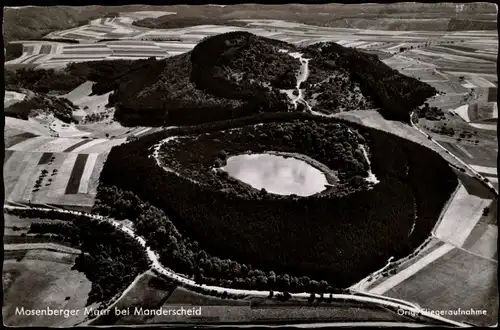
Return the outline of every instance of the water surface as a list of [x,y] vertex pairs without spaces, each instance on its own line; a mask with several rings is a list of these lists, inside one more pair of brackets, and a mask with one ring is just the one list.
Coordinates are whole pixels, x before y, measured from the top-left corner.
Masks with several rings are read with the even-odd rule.
[[259,190],[263,188],[270,193],[281,195],[288,195],[295,194],[299,196],[309,196],[325,190],[325,184],[328,184],[325,176],[321,171],[304,161],[294,158],[268,154],[250,154],[233,156],[228,158],[226,166],[222,167],[229,175],[246,183]]

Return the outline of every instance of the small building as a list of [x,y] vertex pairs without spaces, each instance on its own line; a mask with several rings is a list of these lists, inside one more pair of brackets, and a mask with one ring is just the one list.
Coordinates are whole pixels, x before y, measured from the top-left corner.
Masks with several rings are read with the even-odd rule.
[[79,122],[83,120],[87,115],[87,113],[81,109],[80,109],[73,111],[72,116],[72,118],[77,122]]

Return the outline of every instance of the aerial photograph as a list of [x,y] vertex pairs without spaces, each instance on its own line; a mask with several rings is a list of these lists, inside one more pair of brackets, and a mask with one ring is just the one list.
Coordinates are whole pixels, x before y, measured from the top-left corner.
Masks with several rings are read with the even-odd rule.
[[185,326],[406,327],[498,327],[498,105],[498,5],[485,2],[401,3],[254,3],[214,4],[157,5],[149,4],[3,7],[4,103],[2,322],[6,327],[108,327]]

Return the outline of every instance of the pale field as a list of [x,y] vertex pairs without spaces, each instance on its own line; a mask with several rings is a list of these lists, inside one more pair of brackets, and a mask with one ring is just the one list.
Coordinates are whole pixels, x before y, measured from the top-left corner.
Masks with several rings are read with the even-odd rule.
[[37,250],[54,251],[62,253],[70,254],[75,255],[79,254],[82,251],[67,246],[53,243],[30,243],[26,244],[5,244],[4,250],[6,251],[33,250]]
[[[4,324],[8,326],[71,326],[84,320],[83,310],[85,306],[88,294],[91,288],[91,284],[86,278],[84,274],[75,270],[71,270],[72,264],[68,264],[68,257],[62,258],[66,263],[43,260],[32,260],[28,257],[19,262],[12,260],[5,260],[3,267],[3,280],[9,282],[8,288],[4,292],[4,303],[2,309]],[[79,315],[75,317],[64,318],[64,316],[37,316],[15,315],[15,307],[30,309],[37,309],[50,307],[52,309],[79,309]],[[46,259],[61,259],[61,253],[44,250],[39,252],[32,253],[30,257],[42,256]]]
[[109,140],[105,139],[94,139],[72,150],[73,153],[85,153],[84,151],[87,149],[92,147],[92,146],[107,142]]
[[5,116],[5,127],[8,128],[20,130],[20,131],[32,133],[36,135],[50,136],[51,132],[49,128],[40,123],[36,120],[32,118],[28,120],[24,120]]
[[497,273],[498,263],[456,248],[444,255],[401,283],[390,289],[384,294],[390,297],[412,301],[424,308],[435,310],[461,310],[473,309],[487,311],[487,316],[448,315],[448,318],[460,321],[465,321],[482,326],[491,326],[497,322],[498,314],[498,288]]
[[479,220],[485,207],[491,203],[491,200],[484,199],[468,194],[465,187],[461,186],[454,197],[445,213],[439,226],[435,231],[435,235],[442,240],[450,243],[456,246],[462,246],[472,230]]
[[95,154],[89,154],[81,177],[78,192],[84,194],[88,193],[89,181],[91,178],[92,173],[94,170],[98,156],[99,154],[93,153]]
[[76,160],[79,154],[75,153],[68,153],[65,158],[58,170],[58,173],[53,181],[51,185],[51,188],[46,196],[50,197],[56,197],[64,195],[68,182]]
[[60,137],[78,137],[91,135],[87,132],[84,132],[79,130],[72,124],[67,124],[57,119],[54,119],[50,124],[50,129],[54,132]]
[[459,107],[452,111],[461,117],[462,119],[468,123],[470,122],[468,111],[469,105],[467,104]]
[[490,167],[475,165],[471,165],[472,168],[481,173],[497,175],[497,168],[495,167]]
[[[31,189],[32,185],[37,178],[39,174],[37,171],[37,164],[41,157],[42,153],[30,153],[30,155],[25,162],[24,167],[21,174],[17,177],[17,181],[14,186],[9,195],[6,194],[7,198],[5,199],[8,201],[18,202],[21,201],[23,196],[26,189]],[[12,176],[12,173],[6,173],[5,176]],[[8,160],[11,161],[11,159]]]
[[[59,171],[66,157],[66,154],[60,153],[55,153],[51,156],[55,158],[52,164],[38,165],[37,170],[33,176],[32,175],[31,184],[27,188],[21,199],[22,200],[30,200],[34,203],[39,200],[40,196],[45,197],[49,195],[51,190],[54,189],[54,184],[60,173],[53,175],[53,170],[56,169]],[[38,192],[32,192],[32,189],[41,172],[45,168],[48,172],[47,176],[44,178]],[[49,186],[45,185],[48,183],[48,179],[52,179]]]
[[19,143],[7,149],[8,150],[10,150],[22,152],[32,152],[36,151],[46,144],[54,140],[53,138],[49,137],[41,136],[37,136]]
[[487,130],[492,131],[496,131],[497,129],[497,124],[486,124],[474,123],[470,123],[471,126],[475,128]]
[[3,173],[4,181],[4,189],[6,200],[8,200],[8,197],[14,189],[17,183],[23,172],[29,163],[28,162],[35,154],[30,153],[14,152],[7,161],[4,165]]
[[453,249],[455,247],[449,244],[444,244],[435,249],[431,252],[401,271],[398,271],[397,274],[392,276],[378,285],[370,289],[369,292],[382,295],[394,287],[402,283],[409,278],[426,266],[431,263],[440,258]]
[[114,139],[103,141],[100,143],[93,144],[89,143],[88,145],[83,145],[81,150],[77,151],[80,153],[89,153],[87,154],[94,153],[105,153],[111,150],[112,147],[124,143],[126,140],[126,138],[121,138],[117,139]]
[[464,243],[463,248],[471,252],[490,259],[498,260],[497,244],[498,240],[498,226],[495,225],[482,223],[480,221],[474,228],[470,235]]
[[12,91],[5,91],[4,102],[4,108],[8,108],[7,107],[19,102],[23,100],[26,96],[25,94]]

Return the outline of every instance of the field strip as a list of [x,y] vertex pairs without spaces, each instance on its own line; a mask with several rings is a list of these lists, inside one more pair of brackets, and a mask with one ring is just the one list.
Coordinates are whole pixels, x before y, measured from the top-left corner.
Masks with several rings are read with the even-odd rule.
[[66,149],[62,152],[71,152],[75,150],[75,149],[88,143],[93,140],[87,139],[82,139],[82,140]]
[[488,206],[491,200],[482,199],[476,196],[470,195],[468,193],[464,186],[462,185],[457,192],[446,211],[438,227],[434,230],[435,236],[444,241],[444,242],[448,242],[459,247],[463,245],[465,241],[470,234],[481,217],[484,207]]
[[58,197],[63,196],[70,177],[72,171],[77,158],[78,154],[74,153],[69,153],[65,154],[62,154],[66,156],[63,162],[59,169],[59,171],[52,183],[52,189],[49,190],[47,194],[48,197]]
[[109,140],[105,139],[95,139],[91,141],[72,150],[73,153],[77,153],[89,148],[92,146],[102,143]]
[[78,189],[80,185],[82,175],[88,158],[88,154],[78,154],[70,175],[67,186],[66,185],[65,195],[72,194],[78,194]]
[[42,145],[48,142],[53,140],[53,138],[40,136],[38,136],[21,142],[7,149],[10,150],[22,151],[26,152],[38,148]]
[[15,135],[11,135],[11,136],[6,132],[5,131],[4,137],[5,149],[11,151],[15,151],[11,149],[10,148],[22,142],[32,138],[36,137],[36,135],[29,133],[22,133]]
[[38,250],[43,249],[60,251],[66,253],[80,254],[81,251],[73,248],[60,245],[52,243],[22,243],[18,244],[5,244],[3,248],[7,251],[26,250]]
[[456,147],[461,150],[464,154],[468,156],[469,158],[474,159],[473,155],[471,155],[464,147],[459,144],[455,144]]
[[18,178],[17,182],[14,188],[10,194],[7,200],[13,201],[17,201],[25,191],[26,189],[30,189],[29,184],[35,182],[36,178],[37,165],[42,155],[41,153],[30,153],[31,157],[25,162],[25,166],[23,172]]
[[91,154],[89,154],[87,160],[86,164],[80,179],[80,183],[77,192],[80,193],[84,193],[84,194],[88,193],[89,183],[91,176],[97,160],[99,154],[95,153]]
[[494,258],[497,251],[498,230],[498,226],[487,224],[486,229],[473,245],[464,250],[479,255],[483,257],[492,259],[496,261]]
[[381,294],[386,292],[397,285],[401,283],[416,273],[427,265],[433,262],[439,258],[443,256],[455,247],[449,244],[445,244],[438,248],[427,255],[415,263],[403,270],[392,276],[385,281],[369,291],[370,293]]
[[491,78],[496,79],[498,78],[497,75],[493,74],[480,73],[476,74],[468,72],[458,71],[454,71],[446,70],[445,73],[453,75],[458,77],[463,75],[464,76],[485,76]]
[[24,170],[28,163],[29,157],[30,159],[33,153],[14,152],[12,156],[9,157],[9,161],[4,165],[3,173],[4,177],[4,196],[6,197],[10,195],[22,174]]
[[468,81],[466,79],[466,83],[461,85],[464,87],[467,88],[474,88],[478,87]]
[[127,138],[118,138],[120,139],[115,139],[107,140],[106,142],[95,145],[89,148],[85,149],[84,153],[104,153],[109,152],[111,148],[117,145],[119,145],[125,142]]
[[52,141],[48,143],[38,150],[36,151],[45,152],[54,152],[59,153],[75,144],[80,141],[79,139],[71,138],[57,138]]
[[110,153],[100,153],[97,159],[89,180],[88,184],[87,193],[93,196],[97,196],[97,190],[99,183],[100,174],[104,166],[106,160],[109,154]]
[[135,136],[141,135],[142,134],[152,129],[151,127],[147,127],[133,134]]
[[465,122],[470,123],[470,119],[468,115],[468,111],[469,105],[465,104],[467,105],[463,105],[453,110],[449,110],[459,115]]
[[477,165],[470,165],[472,168],[478,172],[486,174],[491,174],[496,175],[498,174],[497,169],[496,167],[488,167]]
[[498,183],[498,177],[487,177],[489,181],[493,182],[494,183]]
[[3,160],[4,165],[5,167],[5,165],[9,159],[15,152],[16,151],[10,150],[5,150],[4,155],[4,162]]

